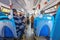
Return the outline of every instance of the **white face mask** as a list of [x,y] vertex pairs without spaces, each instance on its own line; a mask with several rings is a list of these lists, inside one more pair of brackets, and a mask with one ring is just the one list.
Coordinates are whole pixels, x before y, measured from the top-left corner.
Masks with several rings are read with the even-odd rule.
[[11,19],[13,18],[13,11],[11,9],[10,14],[9,16],[8,14],[8,18]]

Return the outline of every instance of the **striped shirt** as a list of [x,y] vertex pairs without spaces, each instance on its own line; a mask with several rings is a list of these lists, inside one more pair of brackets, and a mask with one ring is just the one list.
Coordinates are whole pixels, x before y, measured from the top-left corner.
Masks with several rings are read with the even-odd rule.
[[24,16],[20,17],[19,17],[15,15],[13,17],[15,22],[17,35],[19,38],[20,36],[24,31],[25,27],[25,23],[23,21],[25,17]]

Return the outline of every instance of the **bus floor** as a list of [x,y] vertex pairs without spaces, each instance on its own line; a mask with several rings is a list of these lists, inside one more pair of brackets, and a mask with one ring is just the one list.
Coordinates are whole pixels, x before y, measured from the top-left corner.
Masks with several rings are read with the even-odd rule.
[[35,36],[27,38],[26,39],[25,33],[22,37],[22,39],[18,39],[12,38],[0,38],[0,40],[50,40],[48,38],[44,37],[39,37]]
[[21,40],[49,40],[48,36],[47,38],[45,37],[37,37],[35,36],[32,38],[33,37],[26,39],[27,38],[23,36],[23,39]]

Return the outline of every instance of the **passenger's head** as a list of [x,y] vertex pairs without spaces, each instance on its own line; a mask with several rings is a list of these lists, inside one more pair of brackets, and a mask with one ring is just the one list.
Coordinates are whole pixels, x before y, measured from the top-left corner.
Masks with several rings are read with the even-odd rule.
[[23,14],[24,13],[20,12],[20,16],[23,16]]
[[13,14],[17,14],[17,10],[15,9],[13,9]]

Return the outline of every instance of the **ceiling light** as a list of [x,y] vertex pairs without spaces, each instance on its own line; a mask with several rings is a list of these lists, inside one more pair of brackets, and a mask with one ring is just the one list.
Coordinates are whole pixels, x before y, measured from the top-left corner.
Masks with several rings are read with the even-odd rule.
[[53,8],[57,9],[59,7],[57,5]]

